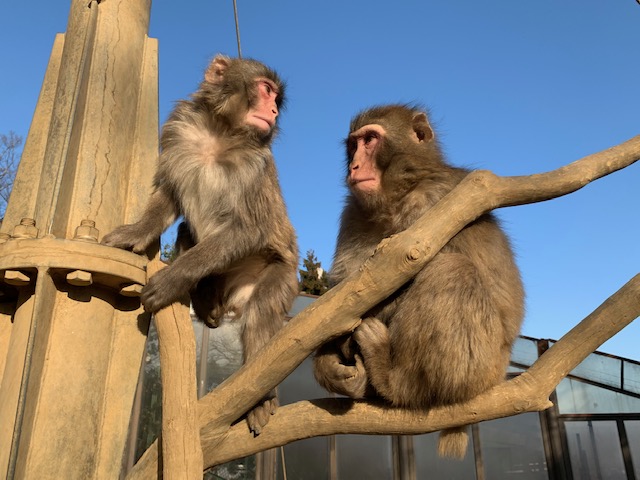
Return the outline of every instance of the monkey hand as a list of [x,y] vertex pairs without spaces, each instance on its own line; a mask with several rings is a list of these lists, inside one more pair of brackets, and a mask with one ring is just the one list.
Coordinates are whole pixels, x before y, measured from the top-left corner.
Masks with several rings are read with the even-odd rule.
[[149,280],[146,286],[143,288],[140,299],[146,311],[154,313],[178,301],[183,300],[189,290],[190,285],[188,285],[187,281],[184,277],[175,274],[175,269],[170,266],[164,268],[153,275]]
[[117,228],[102,238],[101,244],[109,246],[132,251],[139,254],[144,253],[147,248],[156,237],[151,236],[136,224],[131,224],[129,225],[123,225]]
[[279,404],[274,391],[272,391],[247,414],[247,420],[250,430],[255,436],[259,435],[264,427],[269,421],[270,416],[274,414]]

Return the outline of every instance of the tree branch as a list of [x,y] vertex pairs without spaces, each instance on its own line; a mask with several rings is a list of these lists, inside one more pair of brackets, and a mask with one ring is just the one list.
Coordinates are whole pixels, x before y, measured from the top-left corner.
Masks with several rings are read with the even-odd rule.
[[[547,382],[542,397],[537,390],[542,373],[538,367],[464,404],[423,412],[413,412],[346,400],[327,400],[298,403],[280,408],[260,436],[252,439],[244,422],[229,427],[266,393],[277,385],[311,353],[328,340],[355,329],[364,313],[413,277],[456,234],[469,223],[495,208],[538,202],[568,194],[599,178],[632,164],[640,158],[640,135],[622,144],[550,172],[523,177],[499,177],[487,171],[473,171],[451,192],[407,230],[382,241],[374,254],[359,271],[325,294],[297,316],[271,340],[257,356],[199,402],[201,433],[205,465],[209,466],[298,439],[333,433],[356,433],[373,426],[376,433],[421,433],[527,411],[539,410],[548,407],[548,395],[562,378],[600,344],[625,325],[607,317],[606,326],[600,325],[608,308],[587,318],[586,332],[591,335],[599,332],[597,341],[575,340],[572,329],[564,343],[559,342],[539,360],[553,368],[558,361],[562,372],[555,372]],[[152,478],[157,468],[157,445],[153,444],[132,471],[129,478]],[[628,302],[615,311],[624,321],[636,318],[638,305],[638,281],[636,276],[623,296]],[[305,417],[304,432],[295,423]],[[566,359],[558,359],[554,351],[564,352]],[[569,350],[577,344],[581,346],[574,351]]]

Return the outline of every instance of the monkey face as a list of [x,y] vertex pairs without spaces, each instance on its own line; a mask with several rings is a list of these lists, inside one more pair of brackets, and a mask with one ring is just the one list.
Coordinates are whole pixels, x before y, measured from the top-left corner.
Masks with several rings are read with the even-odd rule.
[[346,143],[347,147],[347,154],[349,161],[347,181],[349,187],[354,193],[358,192],[366,195],[373,194],[379,191],[380,187],[381,173],[376,163],[376,159],[385,137],[386,133],[385,129],[381,126],[376,124],[370,124],[364,126],[353,132],[349,136]]
[[391,198],[399,198],[410,192],[431,167],[430,164],[440,163],[440,152],[425,113],[418,109],[400,105],[391,105],[369,109],[359,114],[352,120],[350,128],[351,132],[345,142],[348,166],[347,184],[360,206],[370,210],[379,208],[383,204],[388,204]]
[[278,88],[274,82],[266,78],[259,78],[255,80],[255,88],[257,92],[255,96],[256,100],[254,105],[249,108],[244,120],[245,124],[254,127],[261,132],[266,133],[270,132],[275,126],[277,117],[279,112],[277,102],[278,96],[280,93]]
[[257,138],[262,142],[268,143],[276,133],[276,119],[284,103],[284,93],[285,85],[275,72],[259,62],[249,59],[234,59],[221,55],[217,55],[206,70],[200,91],[195,94],[194,98],[204,98],[217,120],[227,124],[231,130],[240,131],[249,134],[251,138]]

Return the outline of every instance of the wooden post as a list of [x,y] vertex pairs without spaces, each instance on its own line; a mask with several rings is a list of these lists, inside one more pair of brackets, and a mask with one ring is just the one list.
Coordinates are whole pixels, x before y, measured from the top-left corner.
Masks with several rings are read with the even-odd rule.
[[98,244],[99,237],[118,225],[136,219],[150,193],[158,149],[157,42],[147,37],[151,2],[147,0],[72,0],[66,34],[57,35],[0,234],[0,471],[0,478],[114,479],[120,472],[128,426],[149,320],[135,295],[146,280],[146,258]]

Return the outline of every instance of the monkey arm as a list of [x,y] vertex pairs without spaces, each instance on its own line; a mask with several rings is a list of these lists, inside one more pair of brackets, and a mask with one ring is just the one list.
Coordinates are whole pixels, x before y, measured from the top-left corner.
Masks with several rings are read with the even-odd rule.
[[353,334],[354,339],[358,344],[364,358],[364,362],[370,378],[371,383],[376,390],[384,397],[390,400],[394,399],[390,393],[389,378],[389,374],[393,366],[391,356],[391,346],[389,332],[386,326],[378,319],[374,317],[370,317],[363,320]]
[[152,195],[140,220],[133,224],[123,225],[117,228],[105,236],[102,240],[102,244],[118,248],[130,250],[136,253],[143,253],[153,241],[160,237],[163,231],[167,228],[176,220],[178,213],[177,207],[171,195],[164,187],[160,186],[156,190]]
[[167,268],[163,269],[150,278],[141,295],[141,300],[147,311],[155,312],[175,302],[194,287],[199,280],[213,274],[224,272],[235,262],[268,247],[260,248],[260,232],[249,233],[233,225],[229,225],[211,234],[182,254]]

